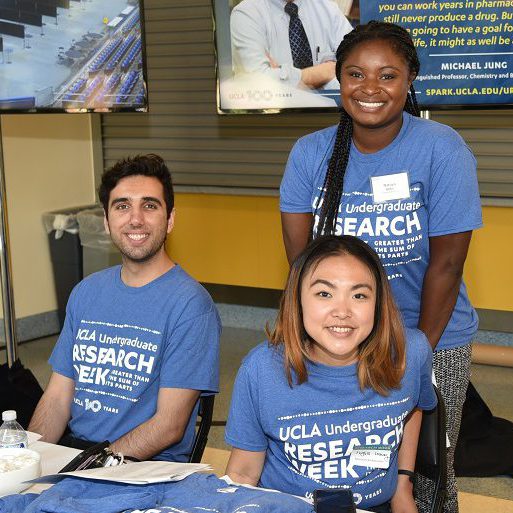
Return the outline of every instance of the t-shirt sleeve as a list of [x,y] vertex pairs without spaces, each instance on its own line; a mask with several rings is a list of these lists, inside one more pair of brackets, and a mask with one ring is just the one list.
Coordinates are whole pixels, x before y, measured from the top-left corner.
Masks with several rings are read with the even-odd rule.
[[81,284],[78,284],[71,293],[66,307],[66,314],[64,324],[56,344],[49,359],[49,362],[53,371],[74,380],[73,356],[74,336],[74,331],[75,319],[78,314],[77,310],[77,306],[79,302],[78,298]]
[[417,351],[419,367],[420,381],[419,395],[417,407],[424,410],[429,410],[434,408],[437,403],[437,398],[433,387],[432,378],[432,361],[433,355],[432,350],[425,335],[421,332],[417,331],[419,337],[419,341]]
[[159,384],[160,388],[180,388],[210,392],[219,392],[219,343],[221,328],[219,316],[213,302],[206,312],[195,315],[191,315],[190,309],[194,308],[194,305],[188,305],[188,317],[176,325],[169,334],[165,349],[163,353]]
[[285,171],[280,187],[280,211],[287,213],[312,213],[313,179],[313,169],[309,169],[307,144],[301,139],[296,142],[291,151],[288,159]]
[[255,381],[251,377],[245,364],[243,364],[238,373],[233,389],[229,414],[225,432],[225,439],[228,444],[236,448],[251,451],[262,451],[266,450],[268,446],[268,442],[260,421],[258,402],[258,391]]
[[473,230],[482,226],[482,219],[480,198],[478,186],[475,157],[463,141],[454,141],[458,144],[446,147],[447,152],[440,163],[434,165],[428,196],[429,210],[429,236],[439,236]]

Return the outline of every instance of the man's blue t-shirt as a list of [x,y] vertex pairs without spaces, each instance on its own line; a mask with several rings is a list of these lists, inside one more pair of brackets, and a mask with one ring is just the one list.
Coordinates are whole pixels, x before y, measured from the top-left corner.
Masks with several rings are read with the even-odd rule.
[[[335,235],[354,235],[365,241],[377,252],[386,271],[397,303],[407,327],[418,327],[423,281],[429,261],[429,238],[473,230],[482,226],[481,210],[477,179],[475,158],[461,137],[450,127],[404,113],[401,131],[390,145],[376,153],[363,154],[352,144],[344,182],[341,204],[338,215]],[[313,213],[317,224],[322,202],[322,189],[338,128],[334,126],[300,138],[291,151],[280,190],[280,210],[287,213]],[[477,329],[478,318],[469,300],[465,285],[462,281],[454,311],[436,349],[445,349],[462,346],[470,342]]]
[[[431,381],[432,352],[425,337],[420,331],[406,329],[407,357],[406,370],[399,389],[393,390],[385,398],[371,389],[359,390],[356,364],[342,367],[329,366],[311,362],[307,362],[308,382],[290,387],[285,374],[282,350],[263,343],[253,350],[245,359],[239,371],[234,387],[231,406],[225,434],[226,442],[234,447],[249,451],[267,451],[259,486],[276,489],[296,495],[309,495],[317,488],[351,488],[357,504],[364,508],[389,501],[395,491],[397,482],[397,452],[403,433],[405,417],[415,408],[430,409],[436,405],[436,398]],[[391,449],[389,470],[356,465],[350,460],[353,449],[361,445],[384,445]]]
[[[219,379],[219,350],[220,320],[216,309],[208,293],[177,264],[168,272],[142,287],[128,287],[121,279],[121,267],[117,266],[89,276],[76,286],[71,295],[67,307],[65,324],[49,361],[54,371],[75,381],[75,391],[71,408],[70,430],[75,437],[92,441],[116,440],[150,418],[156,411],[159,388],[178,388],[198,390],[204,392],[217,392]],[[193,442],[196,417],[195,409],[181,441],[160,453],[156,458],[177,461],[187,461]]]

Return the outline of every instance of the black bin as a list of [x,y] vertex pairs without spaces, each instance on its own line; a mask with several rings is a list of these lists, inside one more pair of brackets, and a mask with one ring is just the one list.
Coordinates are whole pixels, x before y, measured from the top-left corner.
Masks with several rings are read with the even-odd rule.
[[43,214],[43,222],[47,231],[54,278],[57,302],[59,323],[61,330],[64,323],[66,306],[69,296],[74,286],[83,279],[83,253],[78,231],[78,223],[75,215],[82,210],[91,208],[91,206],[84,206],[50,212]]

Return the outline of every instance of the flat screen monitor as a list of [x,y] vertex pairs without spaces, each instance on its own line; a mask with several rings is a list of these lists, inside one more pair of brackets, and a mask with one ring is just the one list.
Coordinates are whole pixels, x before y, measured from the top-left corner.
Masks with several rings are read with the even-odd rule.
[[[335,76],[335,53],[341,40],[359,21],[359,0],[303,0],[297,3],[302,26],[295,30],[293,37],[289,33],[289,22],[292,15],[284,10],[284,0],[213,0],[217,65],[218,93],[218,113],[244,113],[257,112],[270,113],[295,110],[337,110],[339,105],[339,83]],[[291,37],[298,38],[296,52],[291,49]]]
[[31,112],[80,112],[147,111],[148,104],[147,95],[142,0],[0,0],[0,113]]
[[[340,107],[339,86],[333,71],[336,50],[345,33],[357,24],[375,20],[397,23],[410,31],[421,63],[420,72],[414,85],[421,109],[437,109],[511,107],[513,103],[513,0],[496,1],[482,0],[409,2],[405,0],[296,0],[290,3],[283,0],[213,0],[218,84],[218,113],[226,114],[269,113],[318,110],[335,111]],[[294,18],[301,18],[302,29],[292,28]],[[296,4],[297,10],[291,10],[288,3]],[[301,53],[309,54],[306,60],[301,60]]]

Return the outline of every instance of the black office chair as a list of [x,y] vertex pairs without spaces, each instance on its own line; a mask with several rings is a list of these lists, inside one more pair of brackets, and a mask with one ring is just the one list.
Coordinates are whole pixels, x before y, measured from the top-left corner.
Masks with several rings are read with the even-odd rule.
[[441,513],[447,490],[446,416],[444,402],[438,388],[434,387],[438,402],[437,406],[432,410],[424,411],[423,414],[416,459],[415,472],[422,475],[434,482],[435,489],[430,506],[430,513]]
[[200,396],[199,403],[198,416],[200,419],[197,429],[191,454],[189,458],[189,463],[200,463],[208,439],[208,435],[212,421],[215,396],[213,395],[209,395],[207,396]]

